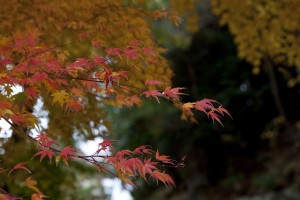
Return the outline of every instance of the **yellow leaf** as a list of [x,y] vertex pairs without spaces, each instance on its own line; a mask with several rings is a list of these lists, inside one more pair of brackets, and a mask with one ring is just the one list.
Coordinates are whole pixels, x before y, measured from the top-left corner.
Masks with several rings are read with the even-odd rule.
[[68,162],[66,158],[63,158],[63,161],[66,166],[69,167]]
[[6,114],[13,115],[14,114],[10,109],[4,108],[5,109],[0,109],[0,112],[1,116]]
[[31,176],[29,177],[25,180],[25,185],[29,188],[33,190],[38,193],[41,193],[41,191],[36,187],[37,183],[38,182],[32,179],[31,180]]
[[53,96],[53,104],[57,102],[59,104],[62,106],[63,106],[63,103],[64,105],[66,99],[68,99],[68,93],[65,92],[65,90],[60,90],[62,91],[58,91],[52,94],[51,96]]
[[56,165],[57,167],[59,162],[61,158],[61,157],[62,156],[58,155],[55,160],[56,161]]
[[183,109],[189,109],[194,108],[194,104],[196,103],[192,103],[188,102],[189,103],[184,103],[182,106]]
[[116,174],[122,181],[135,187],[136,187],[130,179],[125,176],[124,175],[119,168],[117,171],[116,169]]
[[8,77],[7,76],[7,74],[5,73],[0,73],[0,78]]

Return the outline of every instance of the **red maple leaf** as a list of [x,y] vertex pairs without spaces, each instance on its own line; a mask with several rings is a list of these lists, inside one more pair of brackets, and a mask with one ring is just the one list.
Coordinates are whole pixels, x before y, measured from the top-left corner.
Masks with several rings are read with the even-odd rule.
[[223,117],[224,115],[224,113],[228,115],[231,119],[233,119],[228,110],[224,108],[221,106],[219,106],[219,107],[215,109],[215,110],[221,114]]
[[36,73],[32,76],[32,80],[35,82],[41,82],[48,78],[48,75],[44,72],[40,72],[42,73]]
[[151,96],[155,98],[158,102],[159,103],[160,103],[158,97],[163,95],[162,94],[162,93],[157,90],[148,90],[150,91],[146,91],[141,94],[141,96],[144,95],[147,97],[145,98],[150,98]]
[[203,99],[199,101],[195,102],[195,109],[199,110],[207,114],[208,110],[212,110],[210,109],[213,108],[213,103],[219,103],[215,100],[211,99],[204,98],[206,99]]
[[67,160],[71,158],[69,157],[76,155],[75,150],[76,152],[76,149],[70,146],[69,146],[65,147],[65,148],[61,150],[60,154],[61,158],[65,158]]
[[105,66],[106,59],[100,56],[97,55],[93,57],[94,63],[98,65],[104,65]]
[[149,148],[151,147],[150,146],[144,145],[143,146],[137,147],[133,152],[141,155],[144,154],[152,154],[153,150]]
[[120,49],[118,48],[108,48],[105,50],[108,56],[113,55],[114,56],[118,56],[121,60],[122,58],[120,53]]
[[139,55],[136,49],[132,47],[127,47],[123,52],[123,53],[125,56],[128,62],[129,59],[134,59],[138,57]]
[[178,100],[180,99],[180,95],[184,95],[185,93],[180,92],[180,90],[186,89],[182,87],[178,87],[172,88],[169,86],[168,87],[167,86],[162,94],[172,99],[173,100]]
[[105,139],[100,143],[98,144],[98,148],[97,153],[99,153],[99,152],[108,150],[108,148],[112,149],[113,148],[113,144],[115,141],[111,139]]
[[212,119],[214,123],[215,120],[223,126],[222,121],[221,123],[220,115],[219,115],[215,112],[212,110],[208,112],[208,116],[212,118],[210,119]]
[[51,164],[52,160],[52,155],[53,157],[54,153],[53,151],[49,149],[43,148],[43,149],[35,154],[32,158],[33,159],[35,157],[40,155],[40,161],[41,161],[47,156],[49,159]]
[[105,87],[107,90],[109,83],[113,84],[112,71],[110,69],[106,68],[104,68],[104,71],[101,75],[102,78],[103,76],[103,80],[105,84]]
[[146,159],[144,160],[144,164],[142,166],[142,172],[141,176],[142,174],[144,178],[145,177],[147,173],[151,175],[152,177],[153,175],[153,170],[156,170],[157,169],[156,164],[157,166],[157,162],[152,161],[151,158]]
[[26,171],[30,174],[31,174],[31,172],[27,167],[23,166],[28,163],[26,162],[21,162],[17,164],[9,171],[8,175],[9,175],[14,171],[18,169],[22,169]]
[[119,83],[121,78],[122,77],[128,80],[128,77],[126,73],[128,72],[121,70],[117,72],[112,72],[111,77],[111,79],[115,80],[115,82],[116,80],[118,84]]
[[28,99],[31,98],[36,99],[38,95],[38,92],[41,92],[39,91],[34,87],[29,87],[25,89],[26,96]]
[[34,138],[38,141],[36,142],[43,147],[48,147],[48,148],[52,146],[54,144],[58,145],[58,143],[51,138],[45,133],[42,133],[38,136]]
[[26,119],[23,117],[19,115],[11,115],[11,119],[13,123],[18,124],[22,124],[26,122]]
[[153,171],[152,175],[153,179],[157,181],[157,182],[160,181],[162,182],[167,186],[171,184],[175,186],[175,184],[173,180],[170,175],[167,174],[163,172],[158,171],[160,170],[157,170]]
[[157,149],[155,156],[155,157],[157,160],[167,164],[172,164],[172,166],[175,162],[176,161],[172,159],[171,160],[169,156],[161,155],[160,156],[158,151]]

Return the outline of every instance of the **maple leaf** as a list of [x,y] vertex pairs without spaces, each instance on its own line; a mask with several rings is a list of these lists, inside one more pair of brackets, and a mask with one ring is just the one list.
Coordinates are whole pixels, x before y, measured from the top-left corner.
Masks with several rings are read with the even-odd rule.
[[24,166],[25,164],[26,166],[27,162],[21,162],[17,164],[9,171],[8,175],[9,175],[14,171],[18,169],[22,169],[26,171],[30,174],[31,174],[31,172],[28,168]]
[[105,68],[104,67],[104,72],[101,73],[100,78],[101,80],[102,78],[105,84],[105,87],[107,90],[109,83],[113,84],[112,75],[111,77],[112,73],[111,69]]
[[104,51],[106,52],[108,56],[113,55],[114,56],[118,56],[121,60],[122,58],[120,53],[120,49],[118,48],[108,48]]
[[147,145],[143,145],[141,146],[136,148],[133,152],[141,155],[144,154],[152,154],[153,152],[153,150],[149,148],[151,147]]
[[42,161],[47,155],[50,161],[51,164],[52,160],[52,156],[54,155],[54,152],[53,151],[49,149],[43,148],[43,149],[35,154],[32,158],[33,159],[35,157],[40,155],[40,161]]
[[181,119],[184,120],[189,120],[194,123],[197,123],[197,121],[194,117],[194,115],[192,111],[193,108],[195,108],[195,103],[187,102],[189,103],[184,103],[181,107],[182,112]]
[[101,65],[102,65],[106,66],[105,62],[106,64],[106,59],[100,56],[96,55],[93,57],[93,60],[96,64]]
[[44,72],[40,72],[42,73],[36,73],[32,76],[32,80],[35,82],[41,82],[48,78],[48,75]]
[[168,87],[167,86],[162,94],[172,99],[172,100],[176,100],[175,101],[180,99],[180,95],[184,95],[185,93],[180,92],[180,90],[186,89],[182,87],[178,87],[172,88],[169,86]]
[[160,161],[167,164],[172,164],[172,166],[175,162],[176,161],[172,159],[171,160],[169,156],[161,155],[159,155],[159,151],[157,149],[155,156],[156,160]]
[[155,98],[158,102],[159,103],[160,103],[158,97],[163,95],[162,94],[162,93],[157,90],[148,90],[150,91],[146,91],[141,94],[141,96],[144,95],[147,97],[145,98],[150,98],[151,96]]
[[224,115],[224,113],[228,115],[231,119],[233,119],[228,110],[224,108],[221,106],[219,106],[219,107],[215,109],[215,110],[221,114],[223,117]]
[[99,152],[108,150],[108,148],[112,149],[113,147],[114,140],[110,139],[103,139],[103,140],[102,142],[98,144],[98,148],[97,153],[99,153]]
[[68,99],[66,103],[66,107],[68,110],[69,111],[73,111],[73,110],[78,112],[78,111],[83,109],[83,105],[77,100],[72,99]]
[[83,97],[85,93],[84,92],[82,89],[75,87],[74,86],[71,90],[71,91],[75,96],[79,97]]
[[56,144],[58,147],[58,143],[55,141],[45,133],[41,133],[41,134],[34,138],[35,139],[37,140],[37,143],[43,147],[48,147],[48,148],[52,146],[54,144]]
[[32,98],[30,99],[36,99],[38,95],[38,93],[40,93],[40,91],[39,91],[34,87],[29,87],[25,89],[26,97],[28,99]]
[[135,104],[139,106],[141,105],[141,99],[138,95],[135,95],[131,96],[129,101],[129,105],[132,106]]
[[124,175],[120,169],[116,169],[116,175],[125,183],[131,185],[136,188],[135,184],[128,178],[125,176]]
[[65,148],[61,150],[60,155],[61,157],[67,160],[71,158],[69,157],[76,155],[75,150],[76,152],[76,149],[70,146],[69,146],[65,147]]
[[167,186],[171,184],[175,186],[175,184],[173,180],[170,175],[167,174],[163,172],[158,171],[160,170],[156,170],[152,172],[152,175],[153,179],[157,181],[157,184],[159,180],[160,181],[162,182]]
[[128,62],[129,59],[134,59],[138,57],[139,55],[136,49],[131,47],[126,48],[123,52],[123,53],[125,56]]
[[116,99],[118,107],[121,108],[122,108],[123,105],[128,106],[130,106],[130,102],[128,100],[124,95],[118,94],[117,95]]
[[209,109],[213,108],[213,104],[211,103],[219,103],[215,100],[209,99],[204,98],[206,99],[203,99],[199,101],[195,102],[195,109],[199,110],[207,114],[207,110],[211,110]]
[[189,103],[185,103],[182,105],[182,109],[184,112],[191,113],[192,115],[192,110],[190,109],[195,108],[195,103],[187,102]]
[[65,102],[66,98],[67,100],[69,95],[68,92],[67,94],[65,90],[60,90],[62,91],[58,91],[52,94],[51,96],[53,96],[53,104],[57,102],[59,105],[63,106]]
[[77,156],[77,154],[75,152],[76,149],[70,146],[69,146],[65,147],[65,148],[61,150],[60,154],[56,157],[56,167],[61,159],[62,158],[64,163],[68,168],[69,164],[68,166],[68,161],[71,157],[72,156]]
[[119,84],[120,78],[121,77],[122,77],[128,80],[128,77],[126,73],[128,72],[121,70],[117,72],[112,72],[111,77],[112,79],[117,81]]
[[212,110],[208,112],[208,116],[212,118],[211,119],[213,120],[214,123],[215,120],[219,123],[224,127],[222,123],[219,115]]
[[123,158],[119,164],[119,165],[122,169],[123,174],[127,176],[134,176],[136,173],[136,168],[137,170],[138,166],[142,166],[143,164],[141,160],[139,159],[141,158],[134,157],[127,159],[128,158]]
[[152,177],[153,175],[153,170],[155,170],[158,168],[154,165],[157,165],[157,162],[154,162],[150,159],[152,158],[149,158],[144,160],[144,164],[142,166],[142,176],[145,177],[147,173],[151,175]]
[[20,115],[11,115],[11,119],[13,123],[20,124],[22,124],[26,122],[26,119]]
[[38,193],[41,193],[41,191],[36,187],[37,183],[37,181],[33,180],[31,176],[27,178],[26,177],[25,184],[26,186],[31,189]]

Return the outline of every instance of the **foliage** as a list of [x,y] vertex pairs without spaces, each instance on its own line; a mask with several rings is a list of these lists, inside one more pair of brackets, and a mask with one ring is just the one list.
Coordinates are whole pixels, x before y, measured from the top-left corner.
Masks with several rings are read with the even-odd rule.
[[276,63],[286,64],[290,66],[294,66],[298,68],[300,59],[298,41],[299,43],[299,13],[297,9],[299,9],[299,2],[294,0],[280,1],[262,1],[254,0],[241,2],[239,1],[226,1],[212,0],[212,9],[215,14],[219,16],[221,25],[228,25],[229,29],[235,37],[235,41],[237,45],[239,56],[245,59],[253,65],[256,72],[267,55]]
[[[170,167],[184,167],[184,160],[177,162],[147,146],[141,146],[131,150],[122,150],[114,153],[114,141],[104,138],[94,154],[85,156],[80,154],[73,146],[73,137],[74,132],[84,133],[87,138],[99,136],[105,137],[104,133],[98,130],[94,135],[93,130],[107,127],[103,112],[104,105],[133,107],[140,104],[143,96],[157,100],[164,99],[171,102],[182,111],[182,118],[195,121],[194,111],[204,112],[208,117],[222,124],[221,119],[224,115],[231,115],[216,100],[208,99],[193,102],[181,103],[181,96],[185,95],[182,87],[171,87],[169,79],[171,74],[162,55],[163,50],[157,47],[154,43],[145,17],[157,19],[167,17],[177,25],[179,19],[172,12],[156,11],[143,11],[143,4],[135,4],[129,1],[126,5],[119,1],[100,1],[96,3],[92,1],[66,1],[62,3],[55,1],[16,1],[9,4],[1,2],[1,18],[5,20],[1,32],[4,36],[0,41],[0,76],[1,87],[0,104],[0,110],[1,118],[11,125],[13,132],[12,141],[28,146],[30,141],[36,144],[37,151],[31,156],[34,161],[38,156],[41,163],[48,158],[51,164],[54,159],[57,166],[62,163],[68,167],[70,160],[75,158],[94,165],[99,172],[106,172],[120,178],[123,182],[135,186],[133,180],[139,177],[146,180],[151,179],[162,182],[166,185],[175,184],[171,176],[163,168]],[[49,127],[45,129],[41,126],[38,118],[33,112],[33,106],[38,99],[42,99],[45,109],[49,111]],[[31,174],[28,162],[21,161],[15,165],[2,168],[1,173],[8,173],[8,176],[19,174],[20,169]],[[26,177],[24,184],[36,193],[30,195],[32,199],[42,199],[46,197],[37,186],[37,182],[31,177]],[[11,87],[22,86],[22,91],[14,95]],[[1,195],[5,198],[12,198],[10,194],[3,191]],[[37,129],[38,136],[32,136],[32,129]],[[9,140],[3,146],[9,147]],[[74,49],[75,44],[79,49]]]

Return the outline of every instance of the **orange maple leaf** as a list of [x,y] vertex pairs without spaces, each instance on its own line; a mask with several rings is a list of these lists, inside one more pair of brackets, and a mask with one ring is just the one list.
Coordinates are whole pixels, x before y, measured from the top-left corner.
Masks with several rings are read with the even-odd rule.
[[152,175],[153,179],[157,181],[157,182],[160,181],[162,182],[167,186],[171,184],[175,186],[175,183],[171,177],[171,176],[163,172],[158,171],[160,170],[155,170]]

